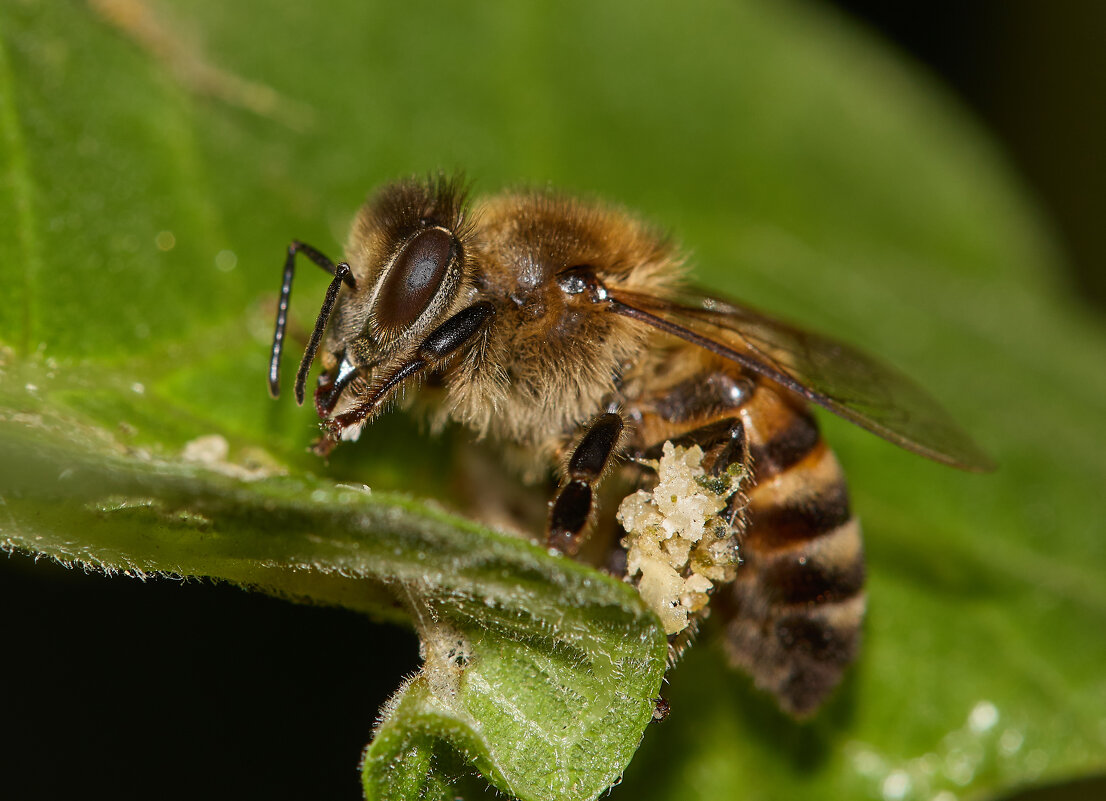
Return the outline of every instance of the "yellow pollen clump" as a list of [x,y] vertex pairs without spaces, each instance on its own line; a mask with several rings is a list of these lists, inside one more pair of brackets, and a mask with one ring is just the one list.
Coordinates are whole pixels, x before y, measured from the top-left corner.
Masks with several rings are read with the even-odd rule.
[[644,463],[656,469],[659,481],[652,491],[640,490],[622,500],[617,517],[627,534],[621,542],[628,552],[627,579],[635,582],[644,600],[657,613],[669,635],[684,631],[695,615],[706,608],[711,590],[717,585],[733,580],[738,563],[737,532],[721,514],[732,495],[739,490],[746,472],[736,463],[719,476],[708,475],[702,465],[704,455],[699,445],[684,449],[666,441],[660,461]]

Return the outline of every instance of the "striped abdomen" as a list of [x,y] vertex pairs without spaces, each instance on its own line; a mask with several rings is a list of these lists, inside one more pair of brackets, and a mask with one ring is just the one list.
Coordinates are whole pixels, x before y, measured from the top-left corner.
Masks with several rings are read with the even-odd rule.
[[815,421],[807,409],[761,382],[739,412],[749,439],[754,483],[749,492],[748,518],[742,553],[743,563],[729,592],[735,612],[726,629],[726,649],[732,661],[750,672],[759,687],[774,693],[785,710],[797,716],[813,713],[839,681],[843,670],[854,659],[865,607],[863,549],[858,521],[850,513],[847,489],[840,464],[820,436]]
[[[746,492],[745,531],[741,545],[742,563],[734,583],[711,602],[712,607],[727,614],[725,645],[732,662],[750,672],[758,686],[774,694],[783,708],[798,717],[814,712],[833,688],[855,655],[865,606],[863,550],[858,522],[851,515],[846,485],[839,463],[821,438],[813,417],[803,403],[772,383],[742,373],[734,365],[692,358],[697,370],[670,384],[635,403],[644,444],[699,439],[709,455],[710,441],[732,421],[739,420],[745,431],[753,481]],[[741,458],[730,448],[730,458]]]

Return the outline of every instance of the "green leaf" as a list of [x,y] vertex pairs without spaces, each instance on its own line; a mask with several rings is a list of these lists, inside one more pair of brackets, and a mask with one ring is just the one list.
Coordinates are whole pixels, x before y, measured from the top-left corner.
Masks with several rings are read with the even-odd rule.
[[[110,573],[209,576],[293,598],[345,606],[385,619],[411,619],[420,636],[425,664],[419,677],[401,691],[382,730],[389,734],[369,750],[366,766],[412,765],[405,752],[424,753],[437,739],[450,743],[500,788],[520,798],[592,799],[616,780],[630,759],[652,714],[668,647],[658,623],[629,586],[512,537],[483,529],[421,503],[312,479],[269,475],[263,465],[247,468],[211,458],[189,465],[123,449],[103,438],[104,432],[46,409],[60,406],[47,384],[36,388],[29,411],[0,418],[0,478],[8,521],[0,548],[23,550]],[[426,769],[416,774],[367,769],[365,785],[367,797],[401,797],[408,780],[443,786],[444,778]],[[18,387],[22,375],[6,370],[4,388]],[[17,407],[18,395],[1,394],[5,410]]]
[[[267,399],[262,384],[281,250],[295,236],[334,255],[363,193],[396,175],[463,166],[482,192],[520,181],[554,185],[623,202],[672,229],[693,252],[698,281],[862,345],[917,375],[996,455],[998,473],[968,477],[919,460],[831,418],[825,429],[847,470],[868,543],[870,612],[862,658],[830,705],[808,725],[791,723],[724,665],[708,634],[670,678],[671,718],[650,731],[616,798],[834,797],[924,798],[1005,793],[1020,785],[1106,771],[1106,591],[1106,530],[1099,497],[1106,482],[1106,330],[1058,285],[1060,262],[1035,211],[985,138],[934,87],[839,18],[806,3],[697,1],[675,13],[626,2],[490,5],[336,3],[320,8],[242,2],[148,3],[97,0],[84,6],[15,0],[0,7],[0,287],[0,531],[8,547],[119,570],[205,575],[417,625],[429,667],[392,701],[365,760],[366,792],[382,797],[443,796],[474,767],[504,791],[527,797],[592,798],[617,778],[640,739],[663,668],[663,638],[627,586],[393,491],[458,505],[450,439],[426,440],[398,414],[381,421],[326,467],[303,451],[315,432],[311,411]],[[293,303],[302,329],[313,317],[325,280],[304,272]],[[188,462],[185,445],[215,435],[230,443],[226,457]],[[452,639],[471,662],[451,666],[434,647]],[[519,716],[487,700],[515,692]],[[434,665],[462,676],[435,682]]]
[[[653,716],[653,704],[634,700],[659,689],[649,660],[659,654],[644,652],[631,629],[626,631],[627,645],[610,654],[607,639],[599,651],[535,642],[511,649],[497,648],[493,658],[474,660],[470,651],[480,641],[466,639],[445,628],[423,631],[427,667],[394,697],[367,753],[363,768],[366,798],[422,798],[424,782],[445,789],[432,766],[449,758],[435,754],[436,741],[447,740],[498,787],[520,798],[592,798],[614,781],[637,746],[632,742],[627,752],[627,731],[636,732]],[[494,746],[504,742],[513,744],[508,748]]]

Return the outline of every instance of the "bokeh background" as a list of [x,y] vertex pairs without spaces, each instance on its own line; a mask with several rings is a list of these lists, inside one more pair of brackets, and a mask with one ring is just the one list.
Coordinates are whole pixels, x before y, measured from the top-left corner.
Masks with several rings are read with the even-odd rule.
[[949,1],[882,3],[877,0],[832,0],[832,4],[914,59],[947,87],[992,134],[1049,216],[1071,269],[1070,289],[1084,301],[1100,309],[1106,304],[1106,236],[1102,223],[1106,209],[1106,168],[1103,144],[1106,140],[1106,104],[1102,99],[1106,69],[1106,50],[1100,45],[1106,25],[1106,6],[1100,3],[1065,0],[1047,5],[1031,0],[988,0],[970,3]]
[[[79,793],[85,779],[116,788],[116,798],[264,797],[271,798],[357,798],[354,768],[380,705],[395,688],[398,676],[418,667],[417,641],[408,630],[374,625],[353,613],[296,606],[228,587],[202,583],[111,581],[16,557],[0,560],[0,608],[6,610],[0,684],[0,721],[21,720],[20,726],[1,725],[4,784],[29,788],[18,797],[58,798]],[[1106,64],[1100,36],[1106,28],[1106,5],[1084,2],[913,2],[890,4],[857,0],[823,3],[843,24],[862,26],[916,62],[991,133],[1053,228],[1071,271],[1060,278],[1077,302],[1100,311],[1106,301],[1106,247],[1101,222],[1106,212],[1106,171],[1102,164],[1102,142],[1106,141]],[[1106,796],[1106,782],[1093,779],[1025,793],[1018,798],[1078,799]],[[122,753],[131,769],[116,776],[100,776],[101,765],[114,763]],[[188,770],[165,774],[166,764],[187,764]],[[274,242],[274,281],[282,242]],[[202,649],[181,642],[204,642]]]

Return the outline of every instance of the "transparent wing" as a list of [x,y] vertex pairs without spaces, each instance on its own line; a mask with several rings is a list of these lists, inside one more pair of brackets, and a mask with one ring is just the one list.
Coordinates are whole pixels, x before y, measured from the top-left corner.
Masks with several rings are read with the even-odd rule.
[[846,344],[782,323],[748,307],[690,290],[670,300],[642,294],[610,290],[614,310],[706,348],[776,382],[852,422],[904,448],[934,460],[966,470],[983,471],[994,469],[992,461],[926,391],[905,375]]

